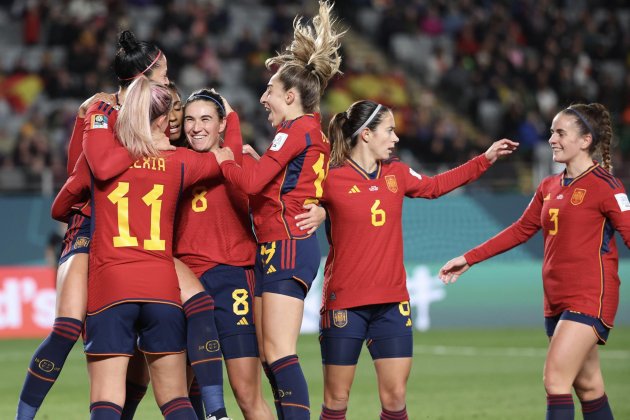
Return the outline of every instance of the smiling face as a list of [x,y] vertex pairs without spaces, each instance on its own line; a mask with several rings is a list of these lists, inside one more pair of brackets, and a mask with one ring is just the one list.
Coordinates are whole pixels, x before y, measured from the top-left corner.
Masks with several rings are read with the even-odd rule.
[[367,131],[364,135],[367,140],[367,146],[375,160],[385,160],[390,158],[399,140],[398,136],[395,133],[395,121],[393,115],[390,111],[384,113],[381,121],[374,130]]
[[282,122],[286,120],[287,105],[286,100],[287,91],[284,88],[283,83],[279,80],[278,72],[270,78],[267,88],[260,98],[260,102],[269,113],[268,120],[274,128],[276,127]]
[[169,137],[170,141],[176,141],[180,139],[182,131],[183,115],[183,108],[181,99],[178,93],[172,89],[168,89],[171,93],[173,101],[173,105],[169,114]]
[[548,141],[552,149],[553,157],[554,162],[567,164],[582,159],[590,159],[588,148],[591,142],[591,135],[581,135],[576,120],[576,116],[565,112],[561,112],[554,117],[551,127],[551,135]]
[[184,114],[184,130],[189,144],[195,151],[204,152],[214,150],[220,146],[220,134],[225,128],[226,120],[220,118],[216,106],[213,102],[202,100],[196,100],[187,104]]

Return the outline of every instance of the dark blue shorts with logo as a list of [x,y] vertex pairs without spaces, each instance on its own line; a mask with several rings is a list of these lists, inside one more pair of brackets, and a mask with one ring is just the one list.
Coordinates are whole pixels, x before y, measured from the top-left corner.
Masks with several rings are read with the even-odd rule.
[[303,300],[308,292],[316,276],[320,265],[321,253],[316,235],[302,239],[287,239],[259,244],[258,249],[255,268],[256,272],[256,287],[255,296],[261,296],[264,292],[276,293],[294,297]]
[[215,305],[215,321],[219,336],[221,348],[225,359],[259,356],[253,313],[254,270],[250,267],[243,267],[223,265],[219,265],[208,270],[201,276],[200,280],[207,292],[213,297]]
[[72,256],[78,253],[89,253],[91,236],[91,218],[85,216],[79,213],[75,213],[69,218],[68,225],[62,244],[62,248],[59,260],[59,266],[65,262]]
[[322,364],[341,365],[357,365],[363,342],[365,341],[373,360],[385,358],[393,358],[412,357],[413,351],[412,320],[409,302],[405,302],[370,305],[340,310],[329,310],[321,315],[319,336],[322,359]]
[[132,356],[137,348],[147,354],[167,354],[180,353],[186,350],[186,323],[183,309],[172,304],[141,302],[130,302],[117,304],[95,314],[87,316],[85,325],[84,350],[86,354],[98,356],[113,355],[123,355]]

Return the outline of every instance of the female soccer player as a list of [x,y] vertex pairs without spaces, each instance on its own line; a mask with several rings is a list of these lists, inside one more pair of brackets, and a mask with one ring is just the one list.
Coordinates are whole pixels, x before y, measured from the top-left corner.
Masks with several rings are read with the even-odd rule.
[[[550,142],[554,161],[566,165],[565,170],[542,181],[528,207],[516,222],[486,242],[447,262],[440,270],[439,276],[444,283],[454,282],[473,265],[506,251],[528,240],[539,230],[543,229],[544,245],[543,278],[545,323],[549,344],[544,370],[544,384],[547,394],[547,420],[574,419],[574,407],[571,391],[573,387],[581,403],[585,420],[607,420],[613,418],[604,387],[597,346],[605,344],[614,321],[619,299],[618,255],[614,235],[615,229],[620,233],[626,246],[630,246],[630,205],[623,184],[612,175],[611,154],[612,128],[609,112],[602,104],[592,103],[573,105],[559,112],[552,120]],[[597,155],[602,156],[601,164],[592,159]]]
[[[219,343],[225,361],[230,382],[237,402],[246,419],[273,419],[272,413],[262,397],[260,377],[260,363],[253,317],[253,267],[256,249],[249,216],[248,198],[245,194],[233,188],[226,188],[220,180],[203,180],[187,188],[183,193],[178,215],[174,255],[195,273],[215,302],[215,320],[220,338]],[[238,116],[220,95],[208,89],[202,89],[193,93],[185,102],[183,127],[190,147],[197,152],[208,152],[220,147],[222,140],[220,134],[225,133],[223,144],[239,151],[242,143]]]
[[[87,289],[88,257],[90,241],[90,207],[85,205],[76,205],[77,209],[69,218],[67,231],[65,236],[57,274],[57,286],[56,316],[52,332],[42,343],[33,355],[21,393],[16,416],[16,420],[28,420],[34,418],[45,397],[58,377],[65,361],[81,332],[86,309]],[[113,66],[114,71],[119,80],[120,88],[116,95],[98,94],[83,103],[79,110],[68,149],[68,175],[71,174],[81,153],[85,125],[106,128],[111,133],[119,105],[123,102],[127,87],[131,81],[130,76],[140,74],[160,83],[168,83],[166,61],[160,50],[153,45],[137,41],[131,32],[123,31],[119,37],[119,46]],[[98,114],[94,114],[94,109],[103,111]]]
[[338,73],[341,59],[338,53],[340,34],[336,32],[331,14],[332,7],[326,2],[320,2],[319,13],[313,20],[313,28],[303,24],[298,16],[294,22],[294,40],[285,53],[266,60],[267,68],[279,65],[260,101],[269,112],[268,120],[277,130],[274,140],[260,160],[250,169],[244,170],[235,162],[229,148],[214,150],[221,165],[224,176],[246,193],[255,196],[250,200],[258,244],[256,294],[256,326],[262,340],[262,354],[268,366],[266,370],[278,402],[276,408],[280,419],[309,419],[310,411],[307,384],[296,354],[297,341],[303,313],[304,299],[317,272],[321,253],[315,235],[307,233],[295,225],[295,216],[301,213],[305,204],[317,204],[323,193],[322,184],[326,176],[330,151],[328,142],[321,132],[320,117],[318,111],[320,99],[329,80]]
[[[125,381],[128,359],[133,355],[137,336],[138,347],[147,357],[156,399],[166,419],[197,419],[188,399],[185,372],[186,326],[180,303],[180,290],[172,254],[172,234],[177,202],[182,188],[206,178],[220,175],[215,159],[181,148],[173,152],[158,152],[154,140],[169,141],[164,133],[168,124],[168,114],[172,101],[168,88],[141,77],[132,83],[116,124],[116,134],[134,160],[133,164],[123,173],[103,182],[92,176],[92,207],[95,213],[90,266],[85,352],[88,356],[88,370],[90,374],[92,419],[120,418],[125,397]],[[85,159],[80,159],[75,173],[68,181],[55,201],[53,212],[56,217],[64,217],[59,212],[89,185],[90,170]]]
[[403,262],[402,211],[404,197],[434,199],[478,178],[500,157],[511,154],[518,144],[506,139],[495,142],[485,153],[454,169],[433,177],[419,174],[391,155],[398,141],[393,114],[387,107],[368,100],[354,102],[347,111],[335,115],[329,125],[329,138],[332,144],[331,167],[324,189],[323,204],[328,214],[327,228],[330,250],[326,263],[320,331],[320,340],[324,377],[324,402],[320,419],[345,419],[349,395],[362,345],[365,340],[374,361],[382,410],[379,417],[384,420],[406,420],[406,386],[411,367],[413,350],[410,305]]

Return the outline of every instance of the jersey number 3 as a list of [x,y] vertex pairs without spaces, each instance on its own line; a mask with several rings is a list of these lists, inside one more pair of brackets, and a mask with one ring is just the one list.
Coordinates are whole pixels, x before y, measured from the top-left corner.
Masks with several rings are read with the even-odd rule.
[[549,211],[550,220],[553,224],[554,227],[548,231],[549,236],[550,235],[556,235],[558,231],[558,221],[559,209],[555,208],[550,208]]
[[[119,182],[117,187],[107,196],[110,201],[117,206],[118,232],[120,235],[113,237],[113,247],[134,247],[138,246],[138,238],[130,235],[129,220],[129,199],[125,196],[129,191],[129,182]],[[146,239],[142,242],[145,250],[165,251],[165,241],[160,239],[160,217],[162,201],[160,198],[163,194],[164,190],[164,186],[160,184],[155,184],[151,190],[141,198],[145,205],[151,208],[150,217],[150,239]]]

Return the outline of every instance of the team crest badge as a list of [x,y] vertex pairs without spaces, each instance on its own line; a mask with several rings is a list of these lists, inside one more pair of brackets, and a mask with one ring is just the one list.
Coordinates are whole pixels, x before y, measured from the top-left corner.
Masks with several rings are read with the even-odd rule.
[[106,115],[100,114],[96,114],[91,116],[91,123],[90,127],[93,129],[107,129],[108,127],[108,118]]
[[385,178],[387,187],[392,193],[396,193],[398,190],[397,182],[395,176],[396,175],[386,175]]
[[347,311],[345,310],[333,310],[333,322],[336,327],[341,328],[345,327],[347,324],[348,319],[347,318]]
[[90,238],[86,237],[78,237],[75,241],[74,246],[73,244],[73,249],[85,248],[85,247],[89,246],[90,240]]
[[584,189],[576,188],[573,193],[571,197],[570,202],[572,205],[576,205],[576,206],[582,203],[584,199],[585,195],[587,191]]

